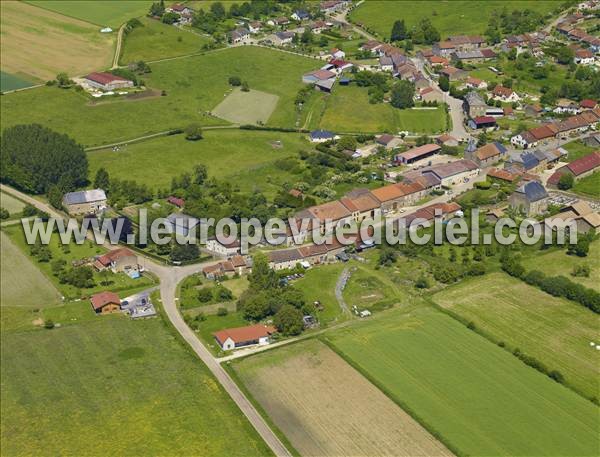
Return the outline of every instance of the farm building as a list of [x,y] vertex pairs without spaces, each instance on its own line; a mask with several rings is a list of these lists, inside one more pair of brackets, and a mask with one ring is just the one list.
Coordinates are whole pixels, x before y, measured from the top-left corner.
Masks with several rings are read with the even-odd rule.
[[494,129],[496,126],[496,121],[494,117],[485,115],[486,116],[480,116],[473,118],[468,121],[469,128],[476,130],[483,129],[487,130],[490,129]]
[[509,198],[509,205],[513,208],[517,209],[527,216],[534,216],[542,213],[547,210],[548,202],[548,195],[544,187],[538,181],[530,181],[522,185],[514,191]]
[[293,39],[295,34],[292,32],[286,31],[282,31],[276,33],[272,35],[271,39],[274,44],[280,46],[291,43]]
[[347,193],[347,195],[339,200],[352,214],[353,220],[360,221],[368,217],[370,218],[374,218],[379,214],[380,206],[379,200],[367,189],[355,189]]
[[588,155],[575,160],[560,168],[548,179],[547,184],[550,186],[557,186],[561,176],[564,174],[571,174],[576,181],[592,174],[600,169],[600,151],[596,151]]
[[236,274],[236,269],[231,261],[221,261],[216,264],[205,267],[202,270],[202,272],[207,279],[216,280],[225,277],[232,277]]
[[435,165],[428,167],[422,171],[422,174],[432,174],[438,177],[441,181],[441,185],[446,187],[457,184],[466,180],[476,177],[479,173],[479,169],[476,163],[470,160],[464,159],[463,159],[452,162]]
[[577,231],[580,233],[587,233],[591,232],[594,234],[600,233],[600,214],[592,209],[587,202],[580,200],[562,209],[559,213],[544,220],[544,224],[549,227],[555,228],[561,225],[565,222],[574,221],[577,227]]
[[302,254],[296,247],[291,249],[272,251],[267,254],[269,261],[269,267],[275,270],[288,269],[294,268],[303,258]]
[[464,107],[466,113],[472,118],[485,115],[487,107],[486,103],[480,94],[474,91],[471,91],[465,96]]
[[396,148],[403,142],[401,138],[388,134],[381,134],[376,140],[376,144],[384,147],[389,150]]
[[465,158],[474,161],[481,168],[483,168],[498,162],[502,159],[507,150],[500,142],[492,142],[474,150],[468,149],[465,152]]
[[116,312],[120,311],[120,306],[121,302],[119,297],[116,293],[105,291],[92,295],[91,300],[92,307],[97,314],[107,314]]
[[117,89],[129,88],[134,86],[133,81],[127,79],[107,72],[95,72],[88,74],[85,78],[86,82],[89,86],[106,91],[111,91]]
[[441,151],[441,146],[436,144],[428,144],[413,148],[405,152],[395,155],[395,162],[403,164],[410,164],[415,162],[426,158],[432,156],[440,151]]
[[125,272],[131,275],[135,275],[139,276],[138,267],[138,260],[136,254],[128,248],[118,248],[98,257],[94,263],[94,266],[100,271],[107,269],[111,269],[114,273],[121,272]]
[[215,238],[213,238],[206,241],[206,249],[218,255],[229,257],[240,253],[241,247],[241,243],[239,239],[237,239],[229,243],[221,243]]
[[337,74],[328,70],[321,69],[304,74],[302,78],[302,82],[308,84],[313,84],[319,81],[334,80]]
[[89,190],[66,193],[63,198],[63,205],[67,210],[70,215],[78,215],[95,214],[107,208],[107,198],[103,189],[94,189],[93,190]]
[[254,345],[264,345],[269,344],[271,335],[277,332],[275,327],[259,324],[254,325],[221,330],[212,334],[222,350],[232,350],[236,348]]

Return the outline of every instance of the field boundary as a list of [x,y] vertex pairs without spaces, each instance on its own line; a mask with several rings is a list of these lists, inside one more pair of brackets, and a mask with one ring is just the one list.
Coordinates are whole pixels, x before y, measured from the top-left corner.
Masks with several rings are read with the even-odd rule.
[[86,23],[96,26],[100,27],[104,27],[106,25],[104,24],[100,24],[86,20],[67,14],[62,13],[40,5],[31,3],[26,0],[23,2],[33,7],[35,7],[55,14],[66,17]]
[[[452,310],[444,307],[437,303],[432,295],[423,297],[432,307],[463,325],[470,331],[472,331],[481,337],[492,343],[505,351],[521,362],[525,366],[533,369],[543,375],[547,377],[552,381],[570,390],[579,396],[589,401],[594,405],[599,406],[599,400],[595,397],[589,397],[584,393],[567,381],[558,382],[549,377],[548,373],[526,363],[520,358],[516,356],[513,352],[517,347],[508,342],[499,339],[494,335],[476,326],[473,322]],[[553,371],[554,367],[547,367],[549,372]],[[521,354],[528,356],[525,352],[521,351]],[[469,278],[469,279],[473,280],[476,278]],[[544,363],[541,359],[539,362]]]
[[330,340],[325,337],[319,337],[320,341],[325,344],[353,368],[391,400],[396,404],[450,451],[458,457],[467,457],[457,448],[442,434],[421,417],[411,408],[398,398],[394,394],[375,378],[342,351]]

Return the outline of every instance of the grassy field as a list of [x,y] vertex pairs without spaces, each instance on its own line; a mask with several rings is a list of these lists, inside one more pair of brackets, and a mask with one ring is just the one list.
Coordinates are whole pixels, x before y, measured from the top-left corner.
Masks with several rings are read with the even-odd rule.
[[[324,112],[318,125],[322,128],[340,132],[380,132],[385,131],[393,133],[400,131],[406,131],[420,133],[432,133],[444,131],[446,124],[443,108],[423,110],[414,109],[408,110],[399,110],[392,107],[388,104],[370,104],[368,100],[368,94],[366,89],[355,86],[336,86],[327,100]],[[320,107],[316,106],[311,117],[312,123],[312,116],[318,116]]]
[[388,311],[352,327],[336,330],[326,336],[332,345],[408,411],[414,411],[430,430],[435,430],[451,448],[465,455],[504,455],[569,456],[598,455],[598,407],[526,365],[512,355],[494,345],[451,318],[431,308],[421,308]]
[[200,52],[203,45],[209,42],[209,38],[193,33],[188,33],[176,27],[170,26],[156,20],[145,17],[140,19],[144,27],[137,27],[125,36],[121,52],[120,61],[122,65],[141,60],[148,61],[184,55]]
[[2,350],[1,432],[3,455],[70,455],[103,456],[112,454],[129,455],[270,455],[269,450],[209,372],[171,333],[160,318],[142,321],[132,321],[122,316],[94,316],[90,319],[50,330],[32,328],[27,331],[2,332]]
[[95,0],[92,2],[85,0],[34,0],[26,2],[33,5],[50,10],[63,15],[72,17],[95,24],[99,26],[109,26],[115,29],[132,18],[142,16],[147,13],[152,2],[151,0],[121,0],[117,2],[104,0]]
[[25,206],[25,203],[10,195],[0,191],[0,207],[4,208],[9,212],[11,216],[21,213],[21,212]]
[[212,114],[233,123],[242,124],[266,124],[277,105],[278,101],[278,96],[265,92],[254,90],[245,92],[235,88],[219,105],[212,110]]
[[600,198],[600,172],[596,172],[591,175],[579,180],[575,185],[572,190],[577,193],[597,198]]
[[84,74],[107,66],[111,63],[114,36],[107,34],[101,34],[96,26],[21,2],[11,1],[3,1],[0,16],[2,39],[0,47],[2,55],[1,67],[4,72],[21,75],[28,79],[46,81],[52,79],[60,72],[65,72],[72,76]]
[[38,269],[30,261],[2,230],[0,234],[1,240],[0,247],[1,267],[2,273],[0,277],[1,293],[0,306],[42,306],[56,303],[60,301],[60,293],[47,277]]
[[34,85],[33,83],[22,78],[16,75],[7,73],[3,71],[0,71],[0,92],[10,91],[25,88]]
[[[5,227],[3,231],[28,259],[37,266],[65,297],[75,299],[105,290],[111,290],[117,292],[124,296],[127,290],[151,287],[155,282],[145,275],[137,279],[133,279],[123,273],[111,274],[107,279],[110,283],[105,285],[100,284],[102,279],[97,271],[93,271],[95,284],[92,288],[79,289],[69,284],[60,284],[58,278],[52,274],[51,262],[39,262],[29,255],[31,249],[26,243],[21,224]],[[87,241],[81,245],[71,243],[65,252],[59,242],[58,234],[54,234],[48,246],[52,256],[52,260],[64,259],[69,267],[72,261],[92,258],[107,252],[104,248]]]
[[243,359],[233,365],[235,372],[278,427],[288,438],[301,455],[335,456],[346,455],[386,455],[407,456],[430,455],[442,456],[453,455],[416,422],[335,353],[316,339],[289,345],[270,352]]
[[[547,252],[541,252],[536,255],[531,255],[523,259],[522,263],[526,270],[539,270],[549,276],[562,275],[568,277],[572,281],[580,283],[585,286],[596,290],[600,292],[600,241],[595,241],[590,244],[590,250],[587,257],[578,257],[574,255],[567,255],[565,250],[554,250]],[[590,277],[575,277],[571,275],[574,267],[585,265],[590,267]]]
[[319,300],[324,308],[323,312],[319,312],[318,317],[322,324],[340,321],[344,319],[342,312],[335,295],[335,288],[338,278],[346,266],[341,263],[334,263],[336,264],[324,265],[306,271],[304,277],[298,280],[294,281],[293,285],[304,293],[307,302],[311,303]]
[[458,1],[394,1],[368,0],[353,10],[349,16],[353,22],[361,24],[375,31],[383,37],[389,38],[393,22],[399,19],[404,19],[408,30],[418,25],[419,21],[425,18],[429,18],[434,26],[438,29],[443,38],[455,34],[483,34],[490,18],[495,11],[501,11],[504,7],[510,12],[527,8],[533,9],[543,14],[549,13],[559,6],[560,2],[549,0],[514,0],[502,1],[498,0]]
[[595,361],[595,348],[590,347],[589,342],[597,340],[600,318],[582,306],[564,299],[553,297],[538,289],[528,285],[503,273],[498,272],[487,275],[485,277],[463,282],[434,295],[434,301],[460,315],[498,340],[503,341],[511,347],[516,347],[539,360],[551,369],[560,370],[568,383],[589,397],[598,396],[600,368]]
[[[95,171],[101,167],[106,168],[110,176],[131,179],[147,184],[153,188],[169,187],[172,177],[190,171],[195,164],[206,164],[210,176],[222,178],[241,172],[260,187],[263,183],[255,180],[254,171],[279,159],[296,155],[304,147],[309,145],[299,134],[230,129],[205,131],[203,139],[195,142],[185,140],[183,135],[163,137],[128,146],[116,153],[111,150],[101,150],[88,153],[90,165],[90,176],[94,176]],[[283,143],[281,148],[273,147],[273,142],[279,140]],[[153,164],[150,166],[140,166],[140,164]],[[237,185],[239,180],[234,180]]]
[[577,141],[572,141],[562,146],[562,147],[568,151],[568,154],[566,158],[566,162],[571,162],[582,157],[587,155],[595,151],[596,148],[585,145],[581,140],[575,140]]
[[[181,59],[152,64],[152,73],[145,78],[147,85],[159,91],[166,90],[166,95],[134,100],[126,99],[93,103],[83,95],[71,90],[66,91],[53,87],[45,87],[3,96],[2,128],[21,123],[37,122],[71,136],[86,146],[101,145],[177,128],[183,128],[194,121],[203,125],[222,124],[227,122],[205,114],[220,103],[230,88],[228,81],[229,76],[236,75],[249,82],[250,88],[271,93],[279,97],[279,102],[269,120],[269,125],[294,127],[296,120],[294,98],[302,86],[301,75],[306,72],[319,66],[319,62],[306,58],[257,47],[246,47],[214,51],[201,56]],[[36,110],[29,109],[35,103]]]

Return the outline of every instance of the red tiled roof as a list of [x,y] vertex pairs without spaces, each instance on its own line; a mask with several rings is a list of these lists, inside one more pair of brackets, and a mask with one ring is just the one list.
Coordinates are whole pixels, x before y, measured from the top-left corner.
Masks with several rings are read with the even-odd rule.
[[600,167],[600,151],[596,151],[588,155],[580,158],[570,163],[566,167],[576,176],[577,176],[594,169]]
[[185,203],[184,199],[173,196],[169,196],[167,199],[167,202],[172,204],[180,208],[182,208],[183,207]]
[[119,305],[121,302],[119,297],[116,293],[105,291],[93,295],[90,300],[94,310],[98,310],[109,304],[113,303]]
[[518,175],[513,173],[511,173],[503,169],[492,168],[487,172],[487,176],[509,182],[513,182],[517,180],[518,179]]
[[249,326],[229,329],[226,329],[213,333],[213,335],[221,345],[230,337],[235,343],[240,343],[257,340],[260,338],[269,336],[277,331],[275,327],[259,324]]
[[441,150],[440,146],[436,144],[427,144],[422,146],[413,148],[405,152],[397,155],[401,157],[407,160],[411,160],[424,155]]
[[112,261],[116,261],[123,257],[135,256],[134,252],[127,248],[117,248],[119,249],[112,250],[105,254],[101,256],[97,259],[103,266],[108,266]]
[[529,130],[529,132],[534,139],[537,140],[541,140],[546,138],[553,137],[555,134],[549,125],[542,125],[542,126],[534,128]]
[[580,102],[580,107],[587,109],[593,109],[597,104],[598,103],[594,100],[590,99],[585,99]]
[[494,123],[496,122],[494,117],[490,116],[479,116],[477,117],[476,117],[472,120],[477,124],[481,124]]
[[90,80],[103,85],[116,81],[130,81],[127,79],[110,73],[102,72],[94,72],[87,75],[84,79]]

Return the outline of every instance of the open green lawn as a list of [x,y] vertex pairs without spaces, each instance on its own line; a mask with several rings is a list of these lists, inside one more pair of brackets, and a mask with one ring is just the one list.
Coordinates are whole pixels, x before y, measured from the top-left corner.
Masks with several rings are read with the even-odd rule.
[[[418,133],[434,133],[443,131],[446,126],[446,120],[445,113],[442,107],[435,109],[421,109],[399,110],[386,103],[369,104],[367,89],[355,86],[341,86],[337,85],[326,101],[326,107],[318,125],[322,128],[338,132],[379,132],[386,131],[392,133],[400,131],[406,131]],[[314,109],[309,125],[313,125],[312,117],[318,116],[320,111],[318,105]]]
[[57,234],[53,234],[49,246],[53,258],[48,262],[39,262],[34,258],[30,256],[30,248],[27,244],[21,224],[4,227],[3,231],[20,250],[56,287],[65,297],[74,298],[86,297],[94,293],[109,289],[118,293],[124,297],[128,290],[152,287],[154,280],[145,275],[137,279],[133,279],[123,273],[109,273],[107,279],[110,283],[105,285],[101,284],[102,279],[99,273],[94,270],[94,286],[86,289],[79,289],[69,284],[60,284],[58,278],[52,274],[51,262],[58,259],[64,259],[67,263],[67,268],[71,267],[71,262],[84,259],[91,259],[106,252],[104,248],[87,241],[80,245],[71,242],[66,252],[59,243],[59,238]]
[[595,151],[595,148],[586,145],[579,140],[575,140],[577,141],[572,141],[562,146],[562,147],[568,151],[568,154],[566,160],[567,162],[571,162],[582,157],[587,155]]
[[120,63],[125,64],[141,60],[148,61],[190,54],[200,52],[203,45],[211,41],[208,37],[203,36],[196,33],[187,32],[177,27],[171,26],[150,18],[145,17],[141,19],[143,26],[135,28],[125,36],[120,58]]
[[1,192],[0,195],[0,207],[6,209],[10,214],[12,216],[16,214],[21,213],[25,205],[22,201],[8,194]]
[[270,455],[269,450],[229,397],[210,374],[207,368],[176,339],[160,318],[134,322],[123,316],[94,316],[90,319],[50,330],[40,329],[2,332],[1,409],[2,455],[83,455],[87,456],[126,455],[196,455],[211,456],[238,455]]
[[[553,276],[562,275],[567,277],[572,281],[580,283],[585,286],[596,290],[600,292],[600,241],[595,241],[590,244],[590,250],[587,257],[580,257],[573,255],[567,255],[565,250],[552,250],[548,252],[540,252],[535,255],[529,255],[523,259],[522,263],[527,271],[534,270],[540,270],[548,276]],[[589,277],[576,277],[571,275],[575,267],[586,265],[591,269]]]
[[305,298],[308,304],[319,300],[324,308],[324,311],[318,313],[318,318],[322,324],[343,320],[345,316],[342,312],[335,295],[335,288],[338,278],[346,266],[341,263],[320,266],[307,270],[304,277],[293,282],[293,285],[304,293]]
[[[125,179],[132,179],[146,184],[155,189],[169,187],[173,177],[189,171],[197,164],[206,164],[210,176],[222,178],[237,174],[244,175],[248,186],[262,186],[269,184],[256,178],[255,172],[281,158],[296,156],[301,149],[309,145],[300,134],[275,132],[228,129],[226,130],[209,130],[204,132],[204,139],[197,141],[186,141],[183,135],[162,137],[130,145],[117,152],[110,150],[100,150],[87,153],[90,163],[90,176],[94,176],[96,170],[101,167],[106,168],[110,176]],[[283,143],[281,148],[274,147],[272,143],[279,140]],[[284,172],[274,167],[273,174]],[[240,185],[240,181],[236,179],[231,182]]]
[[455,34],[483,34],[494,11],[501,11],[504,7],[510,12],[527,8],[533,9],[545,14],[555,10],[561,3],[557,1],[545,0],[512,0],[444,1],[427,1],[420,0],[398,1],[367,0],[352,11],[349,16],[352,21],[363,25],[384,37],[389,38],[393,22],[399,19],[404,19],[408,30],[417,26],[421,19],[429,18],[434,26],[438,29],[443,38]]
[[[590,398],[598,395],[599,385],[600,367],[596,362],[596,349],[588,344],[592,341],[596,341],[600,327],[600,317],[578,304],[565,299],[553,297],[538,289],[528,285],[501,272],[497,272],[450,287],[432,297],[436,303],[458,314],[499,341],[503,341],[512,348],[518,348],[525,353],[538,359],[550,369],[557,370],[564,376],[567,383]],[[537,259],[541,263],[550,259]]]
[[117,1],[97,0],[92,1],[84,0],[32,0],[26,2],[37,6],[68,16],[83,20],[101,26],[109,26],[115,29],[132,18],[142,16],[147,13],[152,2],[151,0],[121,0]]
[[0,286],[0,306],[42,306],[60,302],[60,294],[52,283],[21,251],[2,230],[0,234],[1,239],[0,248],[1,265]]
[[255,90],[243,91],[239,89],[233,89],[224,99],[212,112],[213,115],[233,123],[240,124],[266,124],[278,103],[278,96],[265,92]]
[[591,175],[579,180],[572,189],[574,192],[597,198],[600,198],[600,172],[596,172]]
[[277,95],[279,100],[268,125],[293,127],[296,121],[295,96],[302,85],[301,78],[302,74],[319,66],[319,61],[258,47],[238,48],[219,50],[200,56],[167,61],[150,65],[153,72],[144,78],[148,86],[159,91],[166,90],[166,96],[157,96],[134,100],[126,99],[93,103],[84,95],[71,90],[66,91],[55,87],[45,87],[7,95],[2,100],[2,129],[16,124],[37,122],[71,136],[86,146],[107,144],[176,128],[183,128],[194,121],[204,125],[228,123],[206,114],[221,102],[230,89],[228,82],[229,76],[236,75],[248,81],[250,88]]
[[524,364],[512,355],[469,330],[463,325],[433,308],[412,308],[387,311],[355,325],[334,331],[325,337],[336,349],[407,410],[412,411],[452,449],[463,455],[498,456],[554,456],[597,455],[599,450],[598,429],[598,407],[571,391]]

